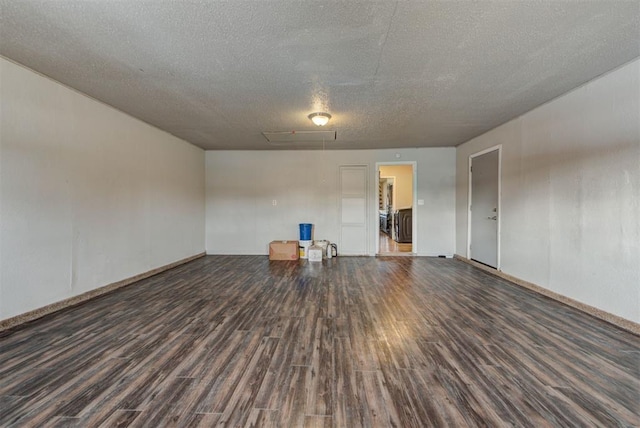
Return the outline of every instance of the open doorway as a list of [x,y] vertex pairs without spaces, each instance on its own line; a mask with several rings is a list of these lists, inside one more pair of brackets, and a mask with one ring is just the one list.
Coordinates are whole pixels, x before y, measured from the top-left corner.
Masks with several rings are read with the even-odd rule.
[[415,203],[416,194],[415,175],[415,162],[399,162],[395,163],[377,163],[378,181],[378,203],[376,216],[379,220],[376,239],[376,255],[412,255],[416,253],[416,232]]

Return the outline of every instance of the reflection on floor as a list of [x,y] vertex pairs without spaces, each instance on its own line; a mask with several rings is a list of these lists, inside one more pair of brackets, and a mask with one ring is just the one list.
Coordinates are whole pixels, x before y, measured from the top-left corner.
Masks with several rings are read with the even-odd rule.
[[[384,233],[380,232],[380,242],[379,253],[382,254],[388,255],[389,253],[411,253],[412,249],[412,243],[398,243],[395,241],[388,235]],[[403,255],[409,255],[405,254]]]
[[206,256],[0,335],[0,427],[155,427],[271,426],[288,427],[474,427],[623,427],[640,426],[638,366],[640,343],[637,336],[457,260],[428,257],[338,257],[318,263],[299,261],[269,261],[266,255],[252,256]]

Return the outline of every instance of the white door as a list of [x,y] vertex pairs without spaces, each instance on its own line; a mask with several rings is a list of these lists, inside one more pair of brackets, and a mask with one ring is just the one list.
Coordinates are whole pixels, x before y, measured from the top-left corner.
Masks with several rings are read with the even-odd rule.
[[470,208],[471,222],[470,245],[470,258],[474,260],[495,268],[498,268],[498,232],[499,214],[498,210],[499,204],[499,151],[497,149],[471,158],[471,195]]
[[364,165],[357,165],[353,166],[340,166],[340,213],[341,217],[340,232],[340,241],[339,254],[346,255],[366,255],[368,250],[367,241],[368,230],[367,225],[368,189],[368,166]]

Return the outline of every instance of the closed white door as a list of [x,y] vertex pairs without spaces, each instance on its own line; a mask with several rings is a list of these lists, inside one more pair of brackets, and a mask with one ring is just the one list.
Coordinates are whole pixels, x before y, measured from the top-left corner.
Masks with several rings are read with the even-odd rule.
[[356,165],[352,166],[340,166],[340,242],[339,253],[343,255],[367,255],[367,242],[368,230],[367,225],[368,189],[368,166],[364,165]]
[[498,210],[499,202],[499,150],[494,150],[471,158],[471,200],[470,213],[471,217],[470,250],[470,258],[494,268],[498,268],[498,232],[499,214]]

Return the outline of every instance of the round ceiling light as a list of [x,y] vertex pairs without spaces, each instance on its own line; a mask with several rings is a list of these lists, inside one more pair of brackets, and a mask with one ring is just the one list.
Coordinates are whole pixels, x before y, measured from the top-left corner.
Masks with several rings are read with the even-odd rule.
[[316,113],[311,113],[308,117],[314,124],[318,126],[322,126],[326,125],[331,117],[331,115],[327,113],[323,112],[314,112]]

